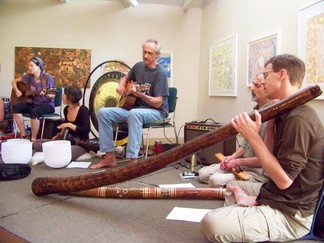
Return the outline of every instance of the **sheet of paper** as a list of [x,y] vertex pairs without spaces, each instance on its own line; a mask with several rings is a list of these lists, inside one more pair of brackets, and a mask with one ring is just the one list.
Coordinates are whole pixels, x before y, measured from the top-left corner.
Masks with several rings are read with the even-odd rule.
[[201,221],[205,214],[213,210],[207,209],[202,209],[190,208],[174,207],[173,209],[166,218],[166,219],[173,220],[177,220],[193,222],[197,222],[199,223]]
[[183,183],[181,184],[160,184],[159,187],[162,188],[162,187],[165,188],[195,188],[195,186],[191,183]]
[[91,163],[92,162],[81,162],[73,161],[65,168],[88,168]]

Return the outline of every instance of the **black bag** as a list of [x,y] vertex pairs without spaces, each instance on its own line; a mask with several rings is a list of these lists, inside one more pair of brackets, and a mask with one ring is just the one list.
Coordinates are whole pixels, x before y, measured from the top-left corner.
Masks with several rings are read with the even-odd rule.
[[21,179],[26,177],[30,174],[31,170],[31,166],[27,164],[22,164],[14,163],[12,164],[0,164],[0,181],[4,181]]

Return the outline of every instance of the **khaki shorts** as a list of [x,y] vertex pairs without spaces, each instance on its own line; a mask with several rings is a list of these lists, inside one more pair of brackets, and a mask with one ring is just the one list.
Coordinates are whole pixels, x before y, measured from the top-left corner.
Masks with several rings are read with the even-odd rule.
[[[313,217],[313,215],[308,217],[302,217],[300,213],[298,213],[293,217],[286,214],[276,209],[273,209],[266,205],[246,207],[235,204],[233,204],[233,200],[235,201],[232,196],[226,193],[226,205],[229,205],[210,212],[202,219],[200,229],[203,235],[213,242],[241,242],[274,241],[288,241],[295,240],[309,233]],[[236,182],[233,184],[241,184],[242,188],[250,195],[257,195],[261,184],[251,184],[249,189],[249,183],[240,182]]]

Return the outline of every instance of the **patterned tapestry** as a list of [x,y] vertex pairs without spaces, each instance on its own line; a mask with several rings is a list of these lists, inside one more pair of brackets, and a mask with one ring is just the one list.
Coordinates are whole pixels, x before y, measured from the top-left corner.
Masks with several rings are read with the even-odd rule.
[[[91,71],[91,49],[79,49],[57,48],[26,47],[15,47],[15,79],[28,71],[28,61],[33,57],[39,57],[44,61],[45,65],[45,71],[50,74],[51,74],[55,81],[55,85],[59,87],[63,87],[68,86],[73,84],[83,88],[89,75]],[[88,83],[88,88],[90,87],[90,83]]]

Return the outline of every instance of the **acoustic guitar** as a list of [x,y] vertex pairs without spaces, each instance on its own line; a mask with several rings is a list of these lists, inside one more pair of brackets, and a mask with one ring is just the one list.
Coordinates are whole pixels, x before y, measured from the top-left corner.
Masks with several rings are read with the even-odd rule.
[[131,110],[134,106],[137,99],[137,97],[133,95],[132,96],[133,92],[132,88],[135,86],[136,90],[143,93],[149,91],[151,85],[147,83],[142,85],[140,85],[135,82],[130,81],[130,82],[127,83],[126,86],[125,94],[121,96],[117,104],[117,107],[123,108],[129,110]]
[[[33,102],[33,96],[40,93],[42,91],[37,90],[33,91],[30,90],[30,85],[22,82],[18,82],[17,84],[17,88],[22,92],[22,96],[18,97],[17,97],[14,89],[12,89],[10,101],[11,102],[11,106],[15,104],[15,103],[22,102],[30,104]],[[45,94],[47,96],[50,98],[55,97],[57,90],[56,88],[47,88]]]

